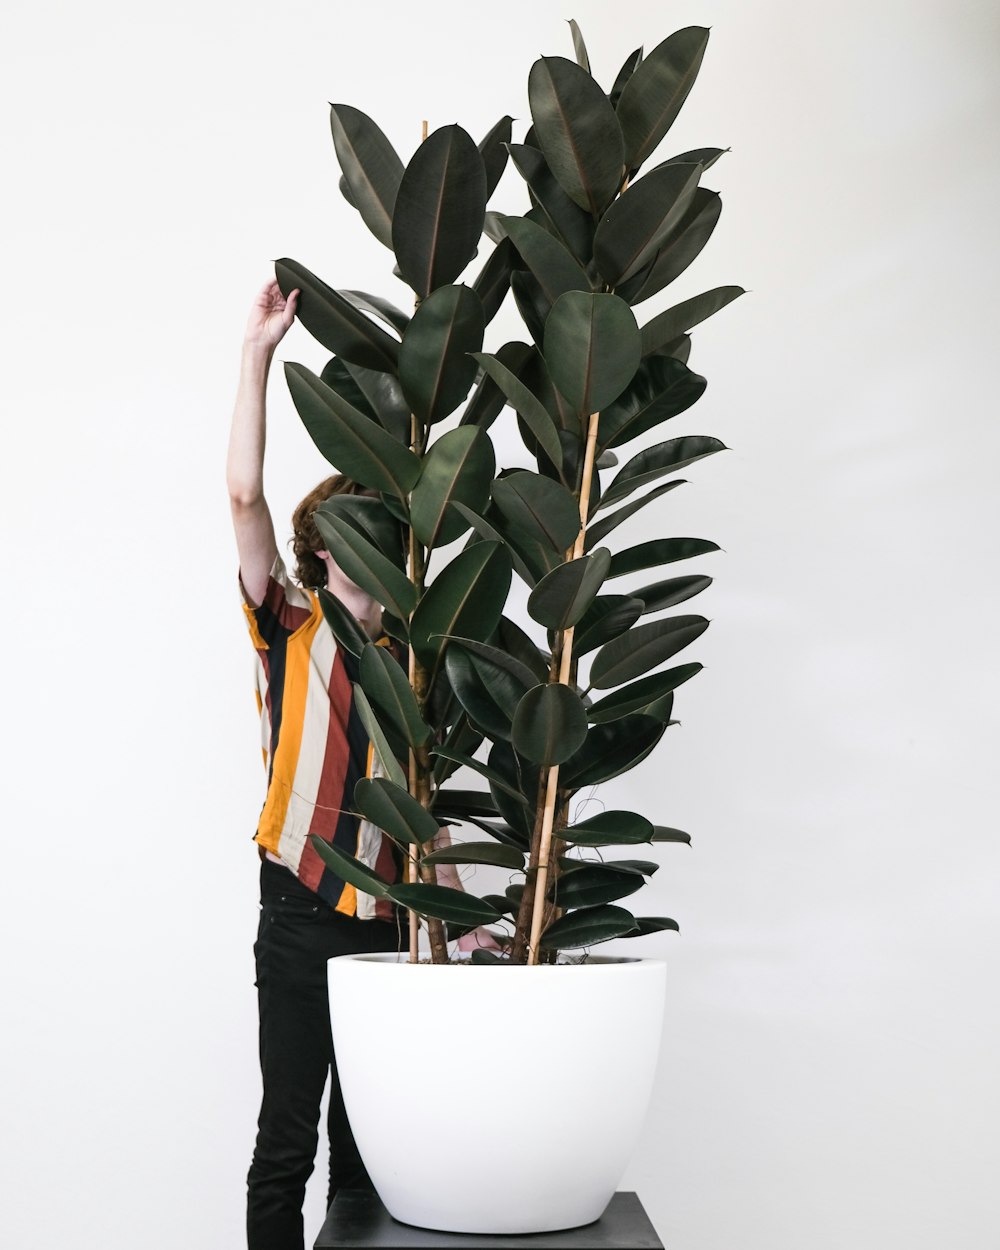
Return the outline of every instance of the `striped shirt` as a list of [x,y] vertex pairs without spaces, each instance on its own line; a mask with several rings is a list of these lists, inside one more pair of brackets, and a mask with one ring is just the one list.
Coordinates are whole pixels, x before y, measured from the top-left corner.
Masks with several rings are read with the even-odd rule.
[[358,681],[357,660],[338,645],[324,619],[317,595],[292,583],[280,554],[271,569],[263,602],[254,608],[240,580],[240,590],[256,657],[256,691],[268,788],[254,841],[276,856],[305,884],[339,912],[364,918],[393,919],[393,903],[356,890],[325,865],[308,839],[314,834],[365,863],[389,883],[400,880],[401,858],[391,842],[370,822],[352,814],[354,784],[362,777],[377,775],[377,760],[354,703],[352,682]]

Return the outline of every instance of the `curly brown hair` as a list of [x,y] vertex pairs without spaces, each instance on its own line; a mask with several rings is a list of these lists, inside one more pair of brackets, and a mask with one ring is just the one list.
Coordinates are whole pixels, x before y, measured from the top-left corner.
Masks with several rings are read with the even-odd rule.
[[339,494],[378,494],[370,489],[362,486],[342,474],[335,474],[320,482],[296,507],[292,516],[293,536],[291,542],[292,550],[297,562],[293,577],[304,587],[314,589],[325,587],[327,583],[327,570],[323,561],[314,553],[325,548],[325,544],[316,527],[313,515],[320,504],[332,496]]

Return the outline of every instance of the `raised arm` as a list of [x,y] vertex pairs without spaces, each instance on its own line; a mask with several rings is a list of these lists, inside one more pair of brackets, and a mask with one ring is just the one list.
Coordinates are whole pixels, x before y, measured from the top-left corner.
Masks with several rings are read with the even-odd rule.
[[240,377],[232,421],[226,468],[227,483],[238,550],[240,573],[247,595],[258,605],[263,599],[277,549],[272,518],[263,493],[263,466],[266,436],[265,394],[267,378],[274,350],[293,321],[299,291],[292,291],[286,302],[276,281],[271,280],[258,293],[248,318],[243,344]]

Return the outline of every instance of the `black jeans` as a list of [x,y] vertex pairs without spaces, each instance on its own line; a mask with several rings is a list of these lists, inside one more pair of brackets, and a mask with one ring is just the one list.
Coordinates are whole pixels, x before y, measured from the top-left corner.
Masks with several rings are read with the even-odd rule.
[[328,1121],[330,1148],[329,1203],[339,1188],[371,1188],[371,1183],[356,1147],[344,1106],[333,1050],[327,979],[327,959],[340,954],[398,950],[408,942],[405,925],[381,920],[362,920],[337,913],[282,866],[264,859],[261,868],[261,916],[255,952],[260,1024],[259,1040],[263,1093],[256,1144],[248,1177],[247,1234],[249,1250],[303,1250],[303,1205],[306,1183],[314,1168],[321,1100],[328,1073],[331,1080]]

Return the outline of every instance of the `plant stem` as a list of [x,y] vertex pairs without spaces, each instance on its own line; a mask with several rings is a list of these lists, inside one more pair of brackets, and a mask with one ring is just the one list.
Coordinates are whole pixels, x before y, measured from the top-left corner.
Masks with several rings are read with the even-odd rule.
[[[533,885],[533,901],[531,927],[527,956],[528,965],[537,964],[540,938],[543,930],[546,892],[556,808],[559,764],[549,766],[545,802],[535,878]],[[600,413],[590,414],[579,501],[581,525],[574,546],[571,559],[578,559],[583,556]],[[562,633],[558,681],[562,684],[570,684],[573,656],[572,649],[575,627],[571,626]]]

